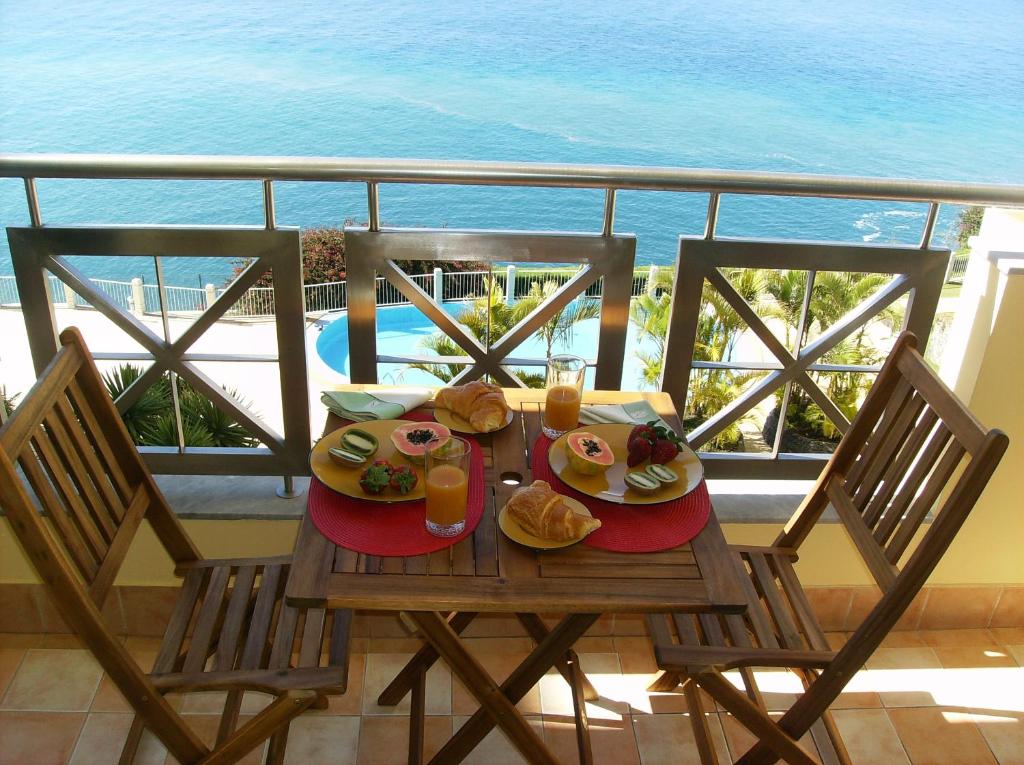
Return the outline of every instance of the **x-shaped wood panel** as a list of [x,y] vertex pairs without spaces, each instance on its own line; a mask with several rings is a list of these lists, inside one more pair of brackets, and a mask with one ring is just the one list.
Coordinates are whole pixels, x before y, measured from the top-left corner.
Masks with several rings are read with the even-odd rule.
[[[548,321],[604,276],[596,378],[596,388],[619,389],[621,380],[635,249],[634,237],[489,231],[415,230],[371,232],[364,229],[346,229],[350,354],[352,382],[377,382],[375,277],[379,273],[468,355],[444,360],[467,365],[452,381],[456,385],[488,375],[502,386],[524,387],[524,383],[504,366],[510,354]],[[500,262],[581,263],[584,267],[488,349],[395,264],[396,260],[435,260]]]
[[[904,294],[911,294],[903,328],[913,330],[926,342],[941,287],[948,250],[777,242],[719,240],[681,241],[666,351],[662,389],[671,394],[679,411],[683,410],[689,386],[704,280],[710,282],[778,361],[782,369],[773,370],[687,435],[692,448],[701,447],[786,383],[798,383],[842,433],[848,428],[850,422],[808,373],[809,367]],[[895,275],[890,282],[835,323],[793,356],[723,274],[722,268],[760,268],[883,273]],[[722,367],[744,369],[742,363]]]

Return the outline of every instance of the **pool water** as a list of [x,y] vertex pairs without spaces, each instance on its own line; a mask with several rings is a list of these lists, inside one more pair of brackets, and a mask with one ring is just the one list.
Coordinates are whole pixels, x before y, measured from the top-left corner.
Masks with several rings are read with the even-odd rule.
[[[377,308],[377,354],[385,355],[431,354],[420,344],[439,329],[414,306],[395,306]],[[323,329],[317,340],[316,346],[318,354],[329,367],[348,379],[350,375],[349,344],[347,314],[341,314]],[[642,381],[642,365],[636,354],[637,350],[651,352],[653,347],[650,341],[640,342],[636,328],[631,322],[628,329],[622,384],[623,389],[639,389],[650,388]],[[593,319],[577,324],[571,342],[566,344],[556,343],[554,352],[566,352],[589,358],[596,358],[599,327],[599,319]],[[378,378],[381,383],[413,385],[439,385],[441,381],[429,373],[400,364],[378,364]],[[547,345],[535,335],[515,349],[511,355],[515,358],[545,358]],[[457,319],[466,306],[460,303],[448,303],[443,306],[444,310]],[[586,387],[593,388],[594,369],[590,368],[587,373]],[[541,372],[543,367],[525,368]]]

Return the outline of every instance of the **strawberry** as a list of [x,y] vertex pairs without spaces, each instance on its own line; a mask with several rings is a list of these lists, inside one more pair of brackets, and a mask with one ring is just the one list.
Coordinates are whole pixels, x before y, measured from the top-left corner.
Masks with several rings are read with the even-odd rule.
[[360,477],[359,483],[361,487],[366,493],[375,495],[382,493],[389,484],[392,472],[391,465],[383,460],[379,460],[370,467],[363,471]]
[[665,464],[671,462],[676,456],[680,452],[680,448],[676,441],[671,440],[667,438],[660,438],[655,442],[651,452],[651,464]]
[[652,446],[651,441],[644,438],[636,438],[630,442],[627,459],[627,466],[633,467],[639,464],[651,456]]
[[635,440],[640,439],[646,440],[653,443],[657,436],[657,433],[651,423],[636,425],[631,431],[627,439],[627,448],[631,448]]
[[403,495],[407,494],[415,488],[418,478],[415,472],[408,466],[402,465],[395,468],[390,478],[390,486]]

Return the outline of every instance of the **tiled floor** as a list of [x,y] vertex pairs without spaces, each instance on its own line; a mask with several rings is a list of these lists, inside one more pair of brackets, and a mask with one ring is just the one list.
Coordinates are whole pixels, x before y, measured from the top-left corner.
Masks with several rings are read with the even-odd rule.
[[[892,633],[835,706],[835,718],[856,763],[957,763],[1024,763],[1024,628]],[[0,635],[0,765],[96,764],[115,763],[132,718],[127,706],[87,652],[66,636]],[[645,638],[629,637],[584,638],[578,645],[583,667],[603,697],[589,707],[596,762],[608,765],[673,765],[698,761],[681,695],[645,692],[656,668]],[[328,710],[306,714],[292,725],[286,762],[295,764],[370,765],[406,762],[407,702],[393,709],[376,706],[376,696],[415,645],[410,640],[360,640],[352,660],[349,693],[333,700]],[[525,697],[519,706],[563,763],[576,763],[570,696],[564,680],[552,673]],[[443,666],[428,675],[426,747],[429,755],[476,709],[470,696]],[[469,640],[485,667],[501,678],[528,652],[526,638],[479,639]],[[221,695],[196,694],[173,701],[204,739],[214,736]],[[724,762],[745,750],[752,738],[728,714],[711,714],[712,731]],[[491,765],[523,762],[500,733],[492,733],[464,762]],[[772,707],[782,709],[792,700],[795,678],[779,672],[759,675]],[[175,762],[155,739],[146,737],[135,762],[141,765]],[[128,638],[127,646],[143,662],[152,660],[156,644],[149,639]],[[267,697],[248,694],[242,718],[260,709]],[[260,749],[243,762],[259,763],[265,753]]]

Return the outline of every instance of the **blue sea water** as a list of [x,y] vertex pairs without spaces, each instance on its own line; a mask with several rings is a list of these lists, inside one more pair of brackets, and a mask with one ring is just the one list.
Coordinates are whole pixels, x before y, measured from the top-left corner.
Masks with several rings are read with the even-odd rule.
[[[508,3],[409,0],[404,3],[242,0],[220,4],[193,1],[83,0],[72,3],[0,0],[0,151],[368,156],[660,165],[1023,183],[1021,127],[1024,123],[1024,4],[1017,0],[835,0],[827,4],[785,0],[690,2],[536,0]],[[97,223],[259,224],[262,214],[259,183],[40,180],[43,221],[54,225]],[[382,219],[396,225],[595,230],[601,225],[601,192],[388,185],[381,190]],[[776,236],[843,241],[915,242],[924,219],[922,206],[730,196],[723,201],[719,231],[725,235]],[[706,202],[703,195],[621,192],[616,229],[637,233],[641,261],[671,262],[679,234],[700,231]],[[365,189],[362,185],[281,183],[277,185],[278,221],[291,226],[338,225],[347,219],[366,220]],[[167,262],[168,282],[186,285],[222,280],[231,270],[222,260]],[[0,180],[0,225],[28,224],[20,180]],[[94,277],[152,276],[146,262],[92,259],[84,268]],[[949,207],[940,221],[940,236],[950,229],[957,210]],[[0,273],[11,273],[5,238],[0,253]]]

